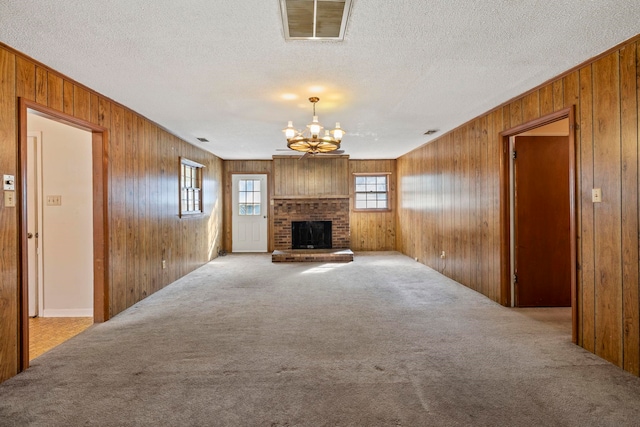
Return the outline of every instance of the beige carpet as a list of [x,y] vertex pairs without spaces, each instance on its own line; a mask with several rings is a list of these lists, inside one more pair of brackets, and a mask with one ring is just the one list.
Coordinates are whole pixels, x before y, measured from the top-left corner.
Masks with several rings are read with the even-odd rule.
[[640,379],[571,344],[568,310],[516,310],[502,307],[398,253],[357,253],[353,264],[271,264],[269,255],[231,255],[217,259],[104,324],[96,325],[33,361],[32,368],[0,385],[0,426],[514,426],[637,426],[640,422]]

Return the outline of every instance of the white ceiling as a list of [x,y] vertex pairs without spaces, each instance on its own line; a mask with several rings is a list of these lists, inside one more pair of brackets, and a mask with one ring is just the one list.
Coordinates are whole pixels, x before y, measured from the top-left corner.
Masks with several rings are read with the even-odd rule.
[[[299,129],[311,120],[310,95],[321,97],[316,109],[322,124],[332,127],[337,120],[348,132],[341,146],[353,159],[395,158],[555,76],[640,33],[640,0],[354,0],[344,42],[284,41],[279,0],[0,0],[0,41],[144,115],[179,136],[225,159],[269,159],[287,145],[281,131],[291,119]],[[440,130],[431,137],[422,135],[428,129]],[[282,99],[284,94],[296,94],[297,100]],[[199,143],[195,137],[206,137],[210,143]]]

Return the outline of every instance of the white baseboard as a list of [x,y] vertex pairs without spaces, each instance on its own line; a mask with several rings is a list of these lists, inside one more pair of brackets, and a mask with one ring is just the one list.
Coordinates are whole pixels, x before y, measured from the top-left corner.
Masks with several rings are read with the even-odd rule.
[[44,309],[40,317],[93,317],[93,308],[87,309]]

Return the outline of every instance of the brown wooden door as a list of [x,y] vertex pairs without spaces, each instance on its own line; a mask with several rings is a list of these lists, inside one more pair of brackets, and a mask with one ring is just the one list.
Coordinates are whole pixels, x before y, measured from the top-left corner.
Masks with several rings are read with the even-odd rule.
[[569,137],[523,136],[515,138],[515,233],[516,305],[520,307],[553,306],[571,306],[570,208],[569,145]]

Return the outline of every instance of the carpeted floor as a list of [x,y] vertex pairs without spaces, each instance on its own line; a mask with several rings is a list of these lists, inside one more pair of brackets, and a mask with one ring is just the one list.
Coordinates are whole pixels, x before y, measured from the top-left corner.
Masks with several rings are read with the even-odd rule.
[[520,310],[505,308],[398,253],[357,253],[351,264],[271,264],[269,255],[229,255],[215,260],[103,324],[91,328],[33,361],[32,368],[0,385],[0,425],[5,426],[571,426],[640,426],[640,380],[570,343],[570,313],[565,309]]

